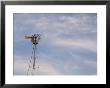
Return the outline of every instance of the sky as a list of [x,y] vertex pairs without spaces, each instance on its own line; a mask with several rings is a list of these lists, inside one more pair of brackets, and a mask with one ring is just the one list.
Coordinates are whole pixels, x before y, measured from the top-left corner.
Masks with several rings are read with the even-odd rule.
[[41,34],[41,38],[38,45],[37,44],[37,49],[36,53],[38,58],[36,63],[39,64],[39,69],[36,69],[34,73],[36,75],[96,75],[97,73],[97,14],[95,13],[14,13],[14,25],[14,71],[14,75],[26,75],[29,63],[30,58],[32,53],[32,44],[30,40],[25,40],[25,35]]

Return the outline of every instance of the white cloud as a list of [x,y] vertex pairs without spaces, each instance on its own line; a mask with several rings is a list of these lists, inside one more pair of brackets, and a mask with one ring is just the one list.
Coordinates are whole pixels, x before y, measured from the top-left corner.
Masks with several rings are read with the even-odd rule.
[[40,62],[40,68],[37,70],[36,70],[35,74],[40,75],[61,75],[63,74],[59,71],[57,70],[59,69],[55,69],[53,66],[46,62],[42,62],[41,64]]
[[[32,22],[35,26],[35,27],[40,29],[41,30],[45,31],[45,28],[47,32],[48,30],[51,31],[56,28],[56,29],[66,31],[64,30],[79,31],[87,31],[87,30],[91,31],[90,28],[92,27],[93,29],[93,23],[96,21],[92,22],[93,20],[92,21],[91,17],[85,16],[85,15],[80,17],[79,15],[79,17],[73,16],[65,16],[61,15],[63,16],[60,16],[56,17],[58,16],[54,17],[54,16],[52,17],[56,19],[52,19],[50,18],[45,16],[38,19],[34,19],[36,20]],[[90,23],[92,24],[88,24],[88,22]]]
[[86,40],[76,39],[78,40],[74,39],[65,39],[57,38],[56,40],[55,38],[53,42],[52,40],[52,44],[56,46],[65,47],[69,47],[76,46],[90,50],[96,52],[97,50],[97,45],[96,41],[88,40],[84,39]]
[[94,67],[98,66],[97,65],[97,61],[85,60],[84,63],[89,66]]
[[[45,58],[41,58],[43,57],[39,58],[42,60],[39,60],[38,65],[39,63],[39,67],[38,69],[36,64],[36,68],[34,72],[35,75],[58,75],[62,74],[59,70],[52,65],[53,62],[48,61],[48,59],[46,59],[47,56],[42,56],[45,57]],[[15,56],[14,61],[14,75],[26,75],[28,71],[29,61],[29,59],[22,59],[27,57],[22,56],[24,57],[19,56]]]
[[13,63],[14,67],[13,65],[14,69],[13,68],[14,72],[14,75],[18,75],[18,74],[22,75],[26,74],[27,70],[27,63],[26,59],[23,58],[25,57],[16,56],[14,59],[14,65]]

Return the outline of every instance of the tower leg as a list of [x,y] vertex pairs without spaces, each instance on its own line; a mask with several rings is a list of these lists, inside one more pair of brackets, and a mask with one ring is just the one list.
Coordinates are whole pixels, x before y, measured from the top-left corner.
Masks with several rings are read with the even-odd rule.
[[33,64],[33,69],[35,69],[35,67],[36,57],[35,53],[36,49],[36,45],[33,45],[33,53],[34,51],[33,56],[33,61],[34,59]]
[[[32,47],[33,45],[32,54],[32,55],[30,59],[28,68],[27,73],[27,75],[35,75],[36,65],[36,58],[37,60],[36,53],[36,45],[33,44]],[[39,68],[39,64],[38,67],[36,68]]]

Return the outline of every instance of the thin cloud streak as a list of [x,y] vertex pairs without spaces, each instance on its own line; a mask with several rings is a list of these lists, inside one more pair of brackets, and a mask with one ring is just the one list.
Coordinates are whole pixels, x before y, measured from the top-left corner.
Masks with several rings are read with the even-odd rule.
[[98,51],[97,50],[97,46],[96,42],[89,40],[83,40],[79,39],[81,40],[76,39],[78,40],[68,39],[62,39],[58,38],[60,39],[54,39],[54,41],[52,43],[53,45],[63,47],[69,47],[76,46],[90,50],[94,52]]

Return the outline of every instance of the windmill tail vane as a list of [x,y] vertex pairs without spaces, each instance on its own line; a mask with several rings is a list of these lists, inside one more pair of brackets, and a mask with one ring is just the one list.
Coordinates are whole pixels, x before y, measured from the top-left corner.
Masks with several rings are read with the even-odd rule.
[[[27,75],[32,74],[32,76],[35,69],[36,69],[36,59],[37,59],[39,58],[35,56],[37,56],[36,53],[36,46],[39,42],[40,38],[40,34],[36,34],[29,36],[25,36],[25,40],[26,39],[30,40],[33,46],[32,53],[32,55],[29,62],[29,67],[28,68]],[[38,67],[37,68],[39,68],[39,64]]]

